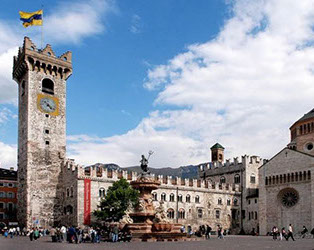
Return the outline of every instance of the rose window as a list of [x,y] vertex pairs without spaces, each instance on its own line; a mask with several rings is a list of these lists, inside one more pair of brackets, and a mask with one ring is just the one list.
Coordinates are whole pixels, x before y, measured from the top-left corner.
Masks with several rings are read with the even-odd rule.
[[288,190],[282,194],[281,200],[283,205],[287,207],[291,207],[295,205],[297,203],[298,199],[298,194],[293,190],[290,189]]

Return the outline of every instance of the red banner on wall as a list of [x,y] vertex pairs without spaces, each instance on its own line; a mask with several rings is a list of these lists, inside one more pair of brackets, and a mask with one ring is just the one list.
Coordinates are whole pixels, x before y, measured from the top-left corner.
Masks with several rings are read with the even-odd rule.
[[84,182],[84,224],[86,225],[90,225],[91,221],[91,180],[89,179],[85,179]]

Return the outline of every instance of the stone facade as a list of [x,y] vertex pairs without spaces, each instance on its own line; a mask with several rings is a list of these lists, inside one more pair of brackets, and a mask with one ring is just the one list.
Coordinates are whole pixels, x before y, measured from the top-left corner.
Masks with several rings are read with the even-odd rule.
[[38,50],[29,38],[25,37],[23,47],[19,47],[18,56],[14,57],[13,76],[19,87],[19,112],[18,135],[18,179],[19,183],[18,190],[18,219],[22,226],[30,227],[34,224],[44,226],[52,225],[60,220],[62,199],[61,195],[62,185],[61,166],[64,160],[66,147],[66,116],[65,112],[66,92],[66,80],[72,73],[71,52],[64,53],[61,57],[56,57],[49,44],[42,50]]
[[259,177],[260,183],[259,188],[260,192],[259,199],[259,208],[261,233],[265,234],[271,230],[273,226],[282,227],[287,228],[291,223],[294,227],[294,232],[301,232],[303,225],[310,229],[314,228],[314,182],[312,176],[314,169],[314,150],[313,146],[314,140],[314,108],[290,127],[291,141],[286,149],[285,148],[259,168]]
[[[196,179],[188,179],[174,178],[167,176],[154,176],[154,178],[160,181],[161,185],[157,190],[153,191],[154,201],[154,206],[158,206],[158,202],[162,200],[170,218],[173,223],[181,223],[185,225],[189,224],[196,230],[199,225],[208,224],[215,228],[216,225],[221,225],[226,229],[233,229],[234,232],[238,230],[239,223],[238,218],[232,218],[232,210],[238,211],[241,197],[239,185],[232,185],[224,184],[220,185]],[[72,160],[66,162],[63,169],[65,198],[64,203],[64,211],[70,205],[72,213],[64,213],[63,221],[69,224],[83,226],[84,222],[84,180],[88,179],[91,180],[91,211],[97,210],[101,200],[102,196],[114,182],[122,178],[132,181],[136,180],[138,174],[134,172],[120,171],[108,171],[107,169],[98,167],[90,168],[84,168],[75,164]],[[73,196],[66,190],[71,190],[72,186],[74,189]],[[97,220],[92,216],[91,224]]]
[[[259,228],[258,213],[258,187],[259,183],[258,178],[258,169],[262,164],[263,162],[261,158],[257,156],[248,156],[246,155],[241,157],[241,161],[235,157],[232,163],[228,158],[225,163],[221,162],[218,157],[216,161],[199,164],[199,177],[212,183],[217,183],[221,184],[226,183],[239,185],[241,190],[240,205],[239,211],[241,215],[239,219],[239,228],[246,233],[250,233],[254,229],[257,233]],[[221,158],[223,159],[223,147],[219,145]],[[217,151],[217,146],[214,146],[210,149],[215,150],[212,155]]]

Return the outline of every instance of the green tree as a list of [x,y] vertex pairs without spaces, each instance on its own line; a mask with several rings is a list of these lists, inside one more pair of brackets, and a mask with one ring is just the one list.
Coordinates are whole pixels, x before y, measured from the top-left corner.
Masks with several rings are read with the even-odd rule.
[[102,199],[99,207],[100,209],[94,211],[94,214],[98,219],[103,220],[113,219],[115,221],[119,221],[123,216],[129,205],[132,204],[133,206],[137,206],[139,194],[138,190],[133,189],[127,181],[127,180],[123,178],[118,181],[114,182],[112,186],[108,190],[106,195],[104,199]]

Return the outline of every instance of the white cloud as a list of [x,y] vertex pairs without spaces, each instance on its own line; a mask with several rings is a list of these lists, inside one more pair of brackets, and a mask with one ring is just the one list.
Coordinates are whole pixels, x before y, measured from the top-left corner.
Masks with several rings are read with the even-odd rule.
[[10,119],[14,119],[17,118],[17,115],[15,114],[9,109],[5,107],[3,108],[1,108],[0,111],[0,125],[6,122]]
[[157,153],[152,159],[152,166],[177,166],[209,160],[209,147],[218,141],[225,146],[227,158],[244,154],[253,154],[269,158],[289,142],[289,125],[313,108],[314,84],[314,41],[313,37],[314,7],[311,0],[305,0],[301,3],[293,0],[259,0],[255,1],[239,0],[233,3],[233,16],[224,25],[215,39],[202,44],[193,44],[188,47],[187,51],[176,56],[164,65],[160,65],[149,70],[144,85],[147,89],[158,91],[158,96],[154,103],[163,106],[163,110],[170,104],[172,109],[153,112],[139,124],[137,128],[123,135],[106,138],[101,138],[102,142],[70,143],[71,155],[82,163],[105,162],[114,162],[125,166],[138,164],[139,155],[151,149]]
[[16,169],[17,163],[17,146],[15,145],[7,145],[0,141],[0,167],[4,168],[8,168],[13,167]]
[[87,1],[79,1],[71,3],[63,3],[56,7],[56,8],[52,13],[48,13],[45,17],[44,24],[45,34],[47,37],[47,41],[52,42],[67,43],[72,42],[76,43],[80,42],[83,38],[99,34],[105,31],[104,18],[107,14],[112,12],[116,10],[116,8],[113,1],[107,0],[91,0]]
[[137,34],[141,32],[142,26],[141,21],[141,17],[139,15],[135,14],[132,17],[131,21],[130,32],[134,34]]

